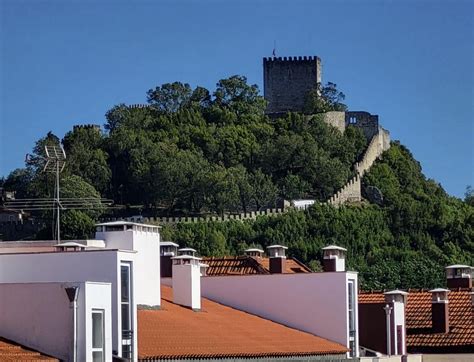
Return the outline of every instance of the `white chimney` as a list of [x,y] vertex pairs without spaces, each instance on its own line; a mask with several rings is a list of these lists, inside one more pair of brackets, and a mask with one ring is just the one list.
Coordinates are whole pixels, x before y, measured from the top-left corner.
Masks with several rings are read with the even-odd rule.
[[245,253],[245,255],[256,258],[261,258],[263,255],[264,251],[260,249],[256,248],[249,248],[244,251]]
[[269,258],[269,270],[271,274],[280,274],[286,272],[286,250],[289,249],[285,246],[279,245],[272,245],[267,247],[267,251]]
[[174,303],[188,307],[195,311],[199,311],[201,308],[201,286],[200,282],[201,274],[201,264],[200,262],[201,258],[189,255],[181,255],[172,258],[173,263],[172,270],[172,277],[173,299]]
[[446,267],[446,272],[447,284],[448,288],[456,289],[459,288],[472,288],[472,268],[467,265],[462,265],[456,264],[458,265],[451,265]]
[[345,272],[345,254],[348,249],[334,245],[330,245],[322,248],[323,252],[323,268],[325,272]]
[[181,256],[185,255],[192,256],[196,256],[196,250],[192,248],[180,248],[182,249],[178,249],[178,255]]
[[385,310],[388,314],[387,319],[387,355],[406,355],[406,328],[405,307],[408,293],[401,290],[393,290],[388,292],[384,293],[386,305]]

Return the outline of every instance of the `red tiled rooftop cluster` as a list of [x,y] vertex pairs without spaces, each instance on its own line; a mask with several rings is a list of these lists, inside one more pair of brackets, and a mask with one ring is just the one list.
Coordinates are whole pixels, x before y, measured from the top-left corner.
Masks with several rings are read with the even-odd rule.
[[7,340],[0,337],[0,361],[15,361],[19,362],[34,361],[58,361],[57,359],[53,358],[43,355],[38,352],[27,349],[13,342]]
[[337,343],[303,332],[296,330],[250,314],[230,308],[203,298],[201,312],[195,312],[190,309],[172,303],[172,288],[162,286],[162,303],[161,310],[153,310],[139,309],[138,314],[138,349],[139,359],[170,358],[212,358],[296,356],[334,354],[342,354],[347,352],[347,348]]
[[[265,257],[237,256],[231,256],[229,257],[207,257],[203,258],[203,262],[209,266],[206,271],[206,275],[213,276],[238,275],[261,274],[270,274],[269,268],[269,258]],[[287,258],[285,265],[285,274],[304,273],[308,273],[312,271],[307,266],[293,258]]]
[[[471,298],[470,290],[466,289],[455,290],[451,290],[448,294],[449,321],[450,327],[449,333],[434,333],[431,331],[432,325],[431,302],[432,294],[426,290],[413,290],[411,288],[408,292],[406,309],[407,343],[407,347],[421,347],[425,348],[434,347],[453,347],[474,346],[474,309]],[[361,292],[359,295],[359,303],[383,303],[385,299],[382,292]]]

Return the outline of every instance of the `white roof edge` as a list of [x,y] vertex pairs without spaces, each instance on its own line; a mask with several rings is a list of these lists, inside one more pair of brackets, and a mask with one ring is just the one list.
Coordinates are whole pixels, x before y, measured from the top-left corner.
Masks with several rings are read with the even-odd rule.
[[202,260],[202,258],[194,256],[186,255],[182,255],[174,257],[170,258],[173,260],[175,259],[179,260],[186,259],[198,260]]
[[243,251],[247,252],[251,252],[255,251],[263,253],[264,251],[262,249],[254,248],[250,248]]
[[384,293],[384,295],[395,295],[399,294],[404,295],[408,295],[409,293],[405,291],[396,289],[396,290],[389,291]]
[[431,293],[436,292],[450,292],[450,290],[449,289],[441,288],[436,288],[428,291]]
[[132,222],[123,220],[119,221],[114,221],[102,223],[95,224],[96,228],[98,226],[107,226],[126,225],[133,225],[145,227],[157,228],[161,228],[161,226],[148,224]]
[[178,251],[190,251],[197,252],[195,249],[187,247],[183,248],[178,249]]
[[160,242],[160,245],[163,246],[174,246],[179,247],[179,244],[169,241],[164,241]]
[[453,264],[455,265],[450,265],[445,267],[445,269],[458,268],[471,268],[471,266],[458,264]]
[[280,245],[271,245],[266,247],[268,248],[266,249],[279,248],[288,249],[288,247]]
[[86,244],[82,244],[74,241],[66,241],[53,245],[53,246],[57,247],[70,246],[74,246],[85,247],[85,248],[92,247]]
[[336,245],[329,245],[327,246],[322,248],[322,250],[336,250],[347,251],[347,249]]

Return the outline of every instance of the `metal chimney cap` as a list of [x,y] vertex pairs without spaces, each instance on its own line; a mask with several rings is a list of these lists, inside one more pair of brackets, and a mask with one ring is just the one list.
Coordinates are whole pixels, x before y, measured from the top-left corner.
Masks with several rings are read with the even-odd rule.
[[450,290],[448,289],[440,288],[436,288],[428,291],[431,293],[437,293],[450,292]]
[[334,250],[347,251],[347,249],[336,245],[328,245],[330,246],[323,247],[322,250]]
[[162,241],[161,243],[160,241],[160,246],[172,246],[179,247],[179,244],[169,241]]
[[389,291],[384,293],[384,295],[407,295],[410,293],[404,292],[406,291],[396,289],[396,290]]
[[288,247],[280,245],[270,245],[272,246],[268,246],[267,249],[279,248],[288,249]]
[[173,260],[202,260],[202,258],[190,255],[179,255],[181,256],[177,256],[170,258]]
[[256,252],[263,253],[264,251],[260,249],[256,248],[251,248],[247,249],[243,252]]
[[197,252],[195,249],[191,248],[182,248],[177,250],[180,252],[183,252],[188,251],[193,252]]

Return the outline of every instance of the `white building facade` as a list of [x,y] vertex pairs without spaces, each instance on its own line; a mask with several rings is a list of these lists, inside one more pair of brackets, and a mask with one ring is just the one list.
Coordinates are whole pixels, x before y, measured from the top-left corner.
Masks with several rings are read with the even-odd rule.
[[[160,253],[159,248],[160,236],[157,226],[138,224],[127,222],[115,222],[97,225],[96,238],[105,242],[104,248],[91,247],[81,251],[63,251],[37,252],[33,246],[16,253],[0,253],[0,290],[7,290],[15,285],[44,285],[61,283],[65,287],[78,284],[78,297],[75,303],[78,310],[76,317],[76,331],[85,331],[81,340],[77,333],[77,351],[75,355],[70,353],[64,360],[92,360],[103,361],[112,360],[112,354],[137,361],[137,305],[145,305],[151,308],[159,308],[161,303],[160,292]],[[0,323],[0,336],[18,336],[13,339],[17,342],[54,356],[59,355],[64,356],[65,350],[59,351],[45,343],[37,349],[36,344],[28,345],[34,338],[27,329],[20,332],[20,325]],[[91,345],[94,322],[97,326],[101,319],[103,323],[103,341],[110,341],[109,348],[105,343],[102,357],[93,358],[94,354],[98,357],[100,351]],[[58,300],[50,304],[50,311],[45,311],[45,315],[52,315],[56,309],[52,307],[64,300],[58,293]],[[31,318],[35,318],[34,310],[26,308],[21,313],[31,314]],[[104,288],[92,287],[95,283],[108,286],[109,290],[108,295]],[[13,302],[0,299],[0,309]],[[108,300],[108,308],[103,307],[99,300]],[[38,320],[39,326],[44,321]],[[103,310],[103,316],[98,312]]]

